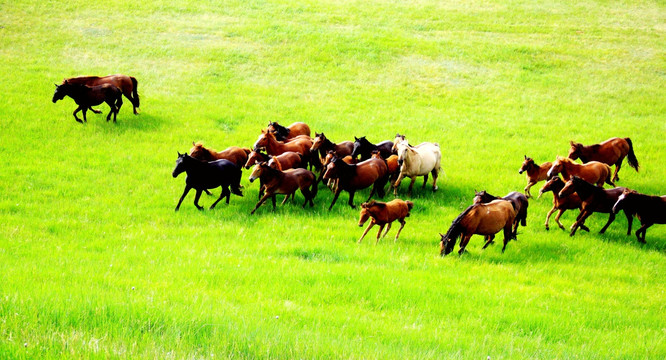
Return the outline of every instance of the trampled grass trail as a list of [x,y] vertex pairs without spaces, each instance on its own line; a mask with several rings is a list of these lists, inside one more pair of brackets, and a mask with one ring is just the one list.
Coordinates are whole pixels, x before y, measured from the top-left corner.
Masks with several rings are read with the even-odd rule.
[[[604,235],[596,234],[608,217],[597,213],[586,222],[592,231],[571,237],[552,223],[548,232],[543,225],[552,195],[530,200],[527,224],[503,254],[497,245],[482,251],[482,237],[473,237],[464,256],[439,257],[438,237],[471,202],[476,188],[499,196],[523,189],[527,181],[517,172],[525,154],[540,163],[567,154],[570,140],[593,145],[614,136],[631,137],[641,168],[637,173],[624,162],[618,185],[655,195],[666,195],[664,159],[665,95],[664,3],[654,2],[483,2],[307,1],[296,4],[284,1],[36,2],[0,4],[0,269],[0,358],[386,358],[597,359],[666,357],[664,319],[666,225],[648,228],[646,246],[626,234],[627,220],[620,214]],[[443,153],[439,191],[422,190],[420,178],[410,198],[404,181],[398,196],[416,203],[398,242],[392,242],[397,226],[375,247],[373,229],[359,246],[358,210],[349,209],[345,192],[329,213],[332,192],[321,186],[313,208],[301,209],[303,198],[274,210],[267,204],[250,216],[259,188],[243,174],[244,195],[211,211],[196,211],[191,193],[176,214],[173,210],[184,186],[184,177],[171,178],[176,157],[198,141],[218,150],[234,145],[250,147],[270,120],[285,124],[303,121],[335,142],[363,136],[376,143],[404,133],[411,143],[438,142]],[[74,122],[72,99],[51,103],[55,84],[75,75],[129,74],[138,78],[142,112],[135,117],[126,98],[115,125],[101,115],[89,114],[87,125]],[[567,211],[560,221],[572,225],[577,211]],[[357,205],[368,197],[367,189],[356,194]],[[216,197],[202,196],[201,204],[209,207]]]

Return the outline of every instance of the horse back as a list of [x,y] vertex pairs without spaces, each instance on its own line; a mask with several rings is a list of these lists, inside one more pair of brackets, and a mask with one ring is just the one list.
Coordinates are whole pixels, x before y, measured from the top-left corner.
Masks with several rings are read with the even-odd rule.
[[387,174],[388,171],[387,166],[384,160],[375,158],[371,158],[354,165],[349,165],[355,167],[355,173],[348,183],[350,186],[358,189],[368,187]]
[[629,143],[623,138],[616,137],[607,140],[601,143],[583,147],[585,162],[598,161],[610,165],[614,165],[620,158],[624,158],[629,152],[630,148]]
[[620,196],[626,188],[624,187],[618,187],[611,189],[605,189],[599,188],[595,191],[594,195],[583,200],[583,207],[589,210],[596,212],[606,213],[610,213],[614,204],[615,204]]
[[506,200],[495,200],[486,204],[477,204],[467,215],[463,221],[463,225],[474,234],[489,235],[495,234],[507,226],[512,225],[516,215],[512,204]]

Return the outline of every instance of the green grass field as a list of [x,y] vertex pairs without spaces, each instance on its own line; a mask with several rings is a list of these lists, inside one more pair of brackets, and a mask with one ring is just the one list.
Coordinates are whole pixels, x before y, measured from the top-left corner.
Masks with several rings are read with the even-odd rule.
[[[466,255],[439,257],[439,236],[471,201],[475,188],[499,195],[524,188],[526,179],[517,173],[525,153],[541,163],[567,153],[570,139],[591,145],[615,136],[631,137],[641,168],[638,174],[625,163],[618,184],[649,194],[666,194],[665,142],[666,124],[666,4],[662,1],[303,1],[175,1],[0,1],[0,317],[0,358],[290,359],[295,358],[452,359],[661,359],[666,358],[666,225],[648,228],[646,246],[626,234],[627,221],[621,214],[604,235],[596,234],[608,216],[595,214],[586,222],[592,231],[571,238],[552,223],[550,232],[542,226],[553,196],[530,201],[528,224],[502,255],[501,244],[482,251],[482,237],[473,236]],[[366,135],[373,143],[392,138],[398,131],[412,142],[439,142],[443,155],[439,192],[416,188],[411,199],[416,205],[397,243],[392,240],[397,227],[375,247],[373,230],[359,246],[358,211],[348,208],[345,192],[332,211],[326,211],[333,195],[322,186],[311,210],[294,203],[274,210],[266,205],[250,216],[259,188],[243,174],[244,195],[211,211],[196,211],[191,192],[177,214],[173,210],[184,186],[184,175],[174,180],[171,175],[178,151],[187,151],[195,140],[220,150],[232,145],[250,147],[270,120],[285,124],[301,120],[336,142]],[[125,73],[138,78],[142,113],[135,117],[126,98],[116,124],[104,121],[108,106],[99,106],[105,115],[88,114],[88,124],[77,124],[70,113],[77,107],[70,98],[51,104],[54,86],[68,76]],[[561,221],[570,226],[577,213],[569,210]],[[357,205],[369,195],[367,190],[356,194]],[[201,203],[208,207],[216,198],[203,195]],[[406,181],[399,197],[406,199]]]

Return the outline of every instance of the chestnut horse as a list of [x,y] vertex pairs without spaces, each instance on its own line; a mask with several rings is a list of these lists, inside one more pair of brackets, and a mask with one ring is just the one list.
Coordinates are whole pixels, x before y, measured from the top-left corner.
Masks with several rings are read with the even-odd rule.
[[[581,211],[571,229],[570,236],[573,236],[578,228],[581,228],[587,218],[594,212],[605,213],[609,213],[609,218],[607,222],[598,233],[603,234],[616,217],[612,210],[613,206],[626,188],[622,187],[618,187],[608,190],[594,185],[576,176],[573,176],[565,185],[558,195],[562,197],[568,196],[574,192],[578,194],[582,202]],[[628,222],[628,228],[627,235],[631,235],[631,230],[633,218],[626,209],[624,212]]]
[[358,138],[355,137],[355,140],[353,150],[351,156],[355,158],[358,156],[360,156],[361,161],[369,159],[372,155],[372,151],[377,150],[380,152],[382,158],[387,158],[394,153],[392,149],[394,145],[392,141],[388,140],[381,142],[378,144],[373,144],[368,141],[365,136]]
[[[175,178],[184,171],[187,175],[185,189],[175,209],[177,212],[185,197],[191,189],[196,189],[196,195],[193,204],[200,210],[204,209],[198,203],[201,194],[204,190],[216,188],[222,186],[222,191],[220,197],[211,205],[210,209],[213,209],[220,200],[226,196],[226,202],[228,205],[231,193],[242,197],[242,193],[240,189],[241,169],[231,162],[224,159],[208,162],[197,160],[186,154],[182,154],[178,153],[178,158],[174,169],[172,175]],[[231,192],[228,188],[231,187]]]
[[218,152],[215,150],[204,147],[202,143],[198,142],[193,142],[193,146],[190,150],[190,156],[197,159],[205,161],[212,161],[222,159],[229,160],[240,168],[247,163],[248,155],[251,151],[250,149],[233,146],[229,147],[222,151]]
[[344,141],[336,144],[331,141],[326,137],[324,133],[315,133],[315,136],[313,140],[313,144],[310,150],[313,154],[318,152],[320,160],[324,159],[329,151],[334,151],[338,156],[343,157],[351,155],[354,146],[353,142],[349,141]]
[[622,210],[632,215],[636,215],[641,223],[641,227],[635,233],[640,243],[645,243],[646,229],[654,224],[666,224],[666,196],[653,196],[642,194],[632,190],[625,189],[612,208],[613,214]]
[[[80,84],[90,86],[96,86],[104,84],[109,84],[118,87],[122,93],[133,105],[133,110],[134,114],[138,114],[137,109],[140,105],[139,95],[137,89],[138,83],[135,77],[119,74],[115,75],[110,75],[102,77],[96,76],[81,76],[67,79],[63,81],[63,85],[66,81],[71,84]],[[91,109],[94,113],[99,111]]]
[[304,163],[301,155],[295,152],[289,151],[279,155],[273,156],[263,153],[255,151],[251,151],[245,164],[245,168],[247,169],[256,164],[263,162],[268,162],[270,166],[274,164],[272,167],[282,171],[293,168],[305,168],[307,164]]
[[[52,100],[55,103],[67,96],[71,97],[78,106],[73,115],[78,123],[87,122],[86,114],[88,109],[98,112],[91,107],[106,102],[110,107],[110,111],[106,119],[108,122],[112,113],[115,124],[117,115],[122,105],[122,94],[119,88],[110,84],[104,84],[92,87],[80,84],[71,83],[66,80],[61,85],[57,85]],[[75,115],[82,110],[83,118],[83,122]]]
[[384,226],[388,225],[384,234],[381,238],[385,237],[389,231],[393,221],[398,220],[401,225],[395,237],[394,242],[398,239],[399,235],[405,224],[405,218],[410,215],[410,211],[413,207],[412,201],[404,201],[400,199],[395,199],[389,202],[380,202],[372,200],[361,205],[360,217],[358,224],[360,228],[371,217],[370,225],[365,230],[358,242],[359,244],[373,225],[379,225],[375,246],[378,242]]
[[285,141],[300,135],[305,135],[309,137],[311,133],[309,126],[303,122],[296,122],[286,127],[280,125],[276,122],[269,122],[267,129],[269,133],[273,133],[278,141]]
[[616,186],[611,180],[610,176],[611,172],[610,166],[601,162],[593,161],[583,164],[579,164],[570,159],[565,157],[557,156],[551,167],[547,173],[548,177],[554,176],[561,172],[564,181],[569,181],[572,176],[577,176],[586,181],[601,187],[606,183],[614,187]]
[[508,243],[512,237],[512,227],[515,216],[515,212],[513,206],[509,201],[503,200],[495,200],[486,204],[474,204],[470,206],[455,219],[453,221],[451,226],[445,235],[440,234],[441,238],[440,243],[440,256],[446,255],[453,251],[455,245],[458,239],[461,238],[459,255],[462,255],[472,235],[477,234],[486,236],[486,242],[482,249],[484,249],[492,242],[496,233],[503,229],[504,235],[504,244],[502,252],[504,252]]
[[308,159],[310,155],[310,149],[312,145],[312,140],[308,137],[302,137],[286,143],[279,142],[274,135],[274,134],[268,131],[262,130],[262,134],[258,138],[253,147],[255,151],[260,148],[265,148],[267,153],[270,155],[279,155],[288,151],[293,151],[299,153]]
[[525,194],[528,198],[531,197],[530,188],[537,183],[544,180],[548,178],[547,172],[552,167],[552,162],[546,162],[540,165],[537,165],[532,158],[530,158],[524,155],[524,160],[520,169],[519,170],[519,174],[526,172],[527,181],[527,185],[524,189]]
[[259,178],[265,189],[265,193],[258,202],[251,212],[252,215],[269,197],[271,197],[274,211],[276,207],[276,194],[283,194],[287,195],[281,204],[285,204],[287,200],[290,196],[294,196],[295,192],[300,189],[305,198],[304,207],[309,202],[311,207],[314,205],[313,200],[316,195],[317,191],[314,174],[306,169],[291,169],[286,171],[282,171],[271,168],[267,163],[263,162],[256,165],[249,178],[250,183]]
[[368,198],[368,201],[375,192],[381,197],[385,195],[384,187],[388,179],[388,169],[385,161],[381,159],[372,158],[357,164],[348,164],[338,157],[334,157],[327,166],[323,178],[326,179],[338,179],[338,185],[332,202],[329,208],[329,212],[337,200],[342,190],[349,192],[349,199],[348,203],[350,207],[355,208],[353,201],[354,195],[357,190],[366,188],[373,184],[371,192]]
[[507,200],[512,204],[516,213],[513,226],[513,238],[516,238],[517,234],[517,229],[519,225],[526,226],[527,212],[529,202],[527,198],[524,194],[514,191],[501,198],[490,194],[483,190],[480,192],[476,192],[473,201],[474,204],[481,203],[488,203],[495,200]]
[[[558,213],[555,218],[557,224],[562,230],[566,230],[559,220],[561,216],[566,210],[575,209],[581,209],[582,205],[582,201],[577,193],[573,193],[567,196],[562,197],[558,196],[560,192],[565,185],[564,181],[558,176],[554,176],[548,180],[540,190],[539,193],[538,199],[546,192],[552,191],[553,195],[553,206],[547,214],[545,225],[546,230],[549,230],[549,220],[552,214],[558,209]],[[589,229],[585,225],[581,224],[580,227],[581,229],[589,232]]]
[[571,147],[568,155],[573,161],[579,158],[584,163],[592,161],[596,161],[604,163],[608,165],[615,165],[615,171],[612,180],[614,182],[619,180],[618,173],[625,157],[628,157],[628,164],[638,172],[639,165],[634,152],[632,143],[630,138],[621,138],[615,137],[598,144],[586,146],[580,143],[570,142]]
[[400,172],[397,180],[393,183],[394,195],[397,195],[397,190],[403,178],[408,177],[412,178],[408,190],[409,194],[411,194],[413,186],[418,176],[423,176],[424,180],[422,188],[425,188],[429,174],[433,175],[433,192],[438,189],[436,183],[441,166],[440,167],[441,157],[441,151],[438,144],[434,143],[425,142],[414,147],[410,146],[407,140],[403,140],[396,146],[398,153],[398,164],[400,167]]

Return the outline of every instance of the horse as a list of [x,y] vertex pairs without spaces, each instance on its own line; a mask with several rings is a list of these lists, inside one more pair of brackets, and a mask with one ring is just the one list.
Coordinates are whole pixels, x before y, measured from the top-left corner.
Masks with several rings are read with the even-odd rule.
[[360,156],[361,162],[370,158],[373,150],[378,150],[380,153],[382,158],[387,158],[394,153],[392,150],[393,142],[389,140],[383,141],[376,145],[371,143],[364,136],[359,138],[355,137],[354,145],[353,150],[351,156],[354,158]]
[[353,201],[354,195],[357,190],[366,188],[373,184],[372,189],[367,201],[376,193],[381,197],[385,195],[384,187],[388,179],[388,171],[386,163],[384,160],[373,158],[354,164],[348,164],[338,157],[334,157],[327,166],[324,174],[323,179],[338,179],[338,185],[335,191],[334,199],[329,207],[329,212],[337,200],[342,190],[349,192],[349,199],[348,203],[350,207],[355,208]]
[[274,135],[274,134],[268,131],[262,130],[262,133],[252,148],[256,151],[260,148],[265,148],[268,155],[279,155],[288,151],[293,151],[298,153],[309,159],[310,153],[310,149],[312,145],[312,140],[307,137],[296,139],[290,142],[283,143],[278,141]]
[[302,168],[283,171],[270,167],[267,163],[263,162],[256,165],[249,178],[250,183],[259,178],[265,189],[265,193],[255,206],[251,213],[252,214],[270,197],[272,201],[274,211],[276,207],[276,194],[287,194],[281,205],[284,205],[289,197],[294,195],[297,190],[300,189],[305,198],[303,209],[309,201],[311,207],[314,206],[313,200],[316,195],[317,191],[315,180],[315,175],[310,171]]
[[393,153],[397,153],[397,145],[401,142],[405,140],[406,140],[406,136],[398,133],[397,132],[393,141],[393,145],[391,149],[391,150]]
[[379,230],[377,234],[376,245],[380,239],[383,228],[387,225],[386,230],[381,238],[385,237],[391,227],[393,221],[398,220],[401,225],[395,237],[394,242],[398,239],[399,235],[405,224],[405,218],[410,215],[410,211],[413,207],[412,201],[404,201],[400,199],[395,199],[388,202],[382,202],[374,201],[366,202],[361,205],[360,216],[358,226],[361,227],[371,217],[370,223],[358,241],[359,244],[373,225],[379,225]]
[[611,181],[619,181],[618,173],[625,157],[628,157],[628,164],[637,171],[639,170],[639,165],[634,152],[632,143],[630,138],[621,138],[615,137],[598,144],[586,146],[580,143],[570,142],[571,147],[568,156],[570,159],[575,160],[579,158],[584,163],[592,161],[596,161],[604,163],[610,166],[615,164],[615,171]]
[[349,141],[345,141],[338,143],[334,143],[326,137],[324,133],[315,133],[315,136],[313,140],[313,144],[310,149],[313,154],[318,152],[320,160],[324,158],[329,151],[335,151],[336,154],[341,157],[351,155],[354,146],[353,142]]
[[311,133],[309,126],[303,122],[296,122],[286,127],[280,125],[276,122],[269,122],[267,129],[268,132],[273,133],[278,141],[284,141],[295,137],[301,135],[306,135],[309,137]]
[[[334,157],[338,157],[337,153],[333,150],[329,150],[326,155],[325,158],[321,159],[322,169],[323,167],[324,171],[321,171],[319,176],[317,182],[321,181],[325,172],[326,167],[327,167]],[[334,193],[337,188],[338,179],[327,179],[327,185]],[[341,159],[346,163],[349,164],[357,164],[359,161],[353,158],[349,155],[346,156]]]
[[613,206],[612,211],[616,213],[622,210],[632,215],[636,215],[641,223],[641,227],[635,233],[640,243],[645,243],[646,229],[654,224],[666,224],[666,196],[653,196],[642,194],[632,190],[625,189]]
[[[63,85],[66,81],[71,84],[80,84],[90,86],[96,86],[104,84],[109,84],[118,87],[122,93],[133,105],[133,110],[134,114],[138,114],[137,109],[140,105],[139,95],[137,90],[138,82],[135,77],[119,74],[114,75],[110,75],[102,77],[96,76],[82,76],[66,79],[63,81]],[[94,112],[99,113],[97,110],[90,109]]]
[[256,164],[263,162],[267,162],[271,166],[281,171],[294,168],[304,168],[308,165],[303,160],[302,155],[296,152],[288,151],[282,154],[275,156],[270,155],[257,151],[252,150],[248,156],[247,161],[244,166],[247,169]]
[[471,205],[453,220],[452,224],[445,235],[440,234],[441,238],[440,243],[440,256],[446,255],[453,251],[455,245],[458,238],[461,238],[459,255],[462,255],[472,235],[477,234],[486,236],[486,242],[482,249],[484,249],[492,242],[495,234],[502,230],[504,234],[504,245],[501,252],[504,252],[508,243],[512,237],[512,227],[515,217],[515,212],[513,206],[509,201],[503,200],[495,200],[485,204],[480,203]]
[[[544,192],[552,191],[553,195],[553,206],[546,216],[545,228],[549,231],[549,220],[552,214],[558,209],[558,213],[555,218],[557,224],[562,230],[566,230],[559,220],[561,216],[566,210],[575,209],[581,209],[582,203],[580,197],[576,192],[564,197],[560,197],[559,193],[565,185],[564,181],[558,176],[554,176],[548,180],[540,190],[538,200]],[[581,229],[589,232],[589,228],[582,224],[580,226]]]
[[193,146],[190,150],[189,155],[194,158],[205,161],[212,161],[221,159],[225,159],[230,161],[240,168],[241,168],[247,163],[248,156],[251,151],[250,149],[233,146],[229,147],[222,151],[218,152],[215,150],[204,147],[202,143],[198,142],[197,143],[193,142]]
[[[114,116],[113,121],[116,122],[117,115],[122,105],[122,94],[119,88],[113,85],[106,84],[90,87],[85,85],[69,83],[66,79],[61,85],[57,85],[52,99],[53,104],[67,96],[71,97],[78,106],[73,114],[77,122],[82,123],[87,121],[86,114],[88,109],[92,109],[91,107],[105,102],[110,106],[110,111],[106,118],[108,122],[112,113]],[[83,122],[76,115],[81,110],[83,114]]]
[[544,180],[548,179],[547,171],[552,167],[552,162],[546,162],[540,165],[536,165],[533,159],[528,157],[524,154],[524,160],[520,169],[519,170],[519,174],[526,172],[527,181],[527,185],[524,189],[525,194],[528,198],[532,197],[530,192],[530,188],[537,183]]
[[606,183],[614,187],[616,186],[611,180],[610,176],[611,172],[610,166],[601,162],[593,161],[583,164],[578,164],[566,157],[557,156],[556,160],[552,164],[551,168],[547,171],[547,176],[551,177],[561,173],[564,180],[569,181],[572,176],[577,176],[583,180],[601,187]]
[[[565,197],[575,192],[579,195],[582,202],[581,207],[581,211],[571,229],[570,236],[574,236],[577,229],[583,225],[586,219],[594,212],[605,213],[609,213],[609,219],[599,233],[603,234],[616,217],[612,210],[613,206],[626,188],[622,187],[618,187],[611,189],[604,189],[594,185],[576,176],[572,177],[559,192],[558,197]],[[626,209],[624,212],[628,222],[628,228],[627,235],[631,235],[631,230],[633,218]]]
[[398,163],[400,167],[400,173],[393,185],[394,195],[397,195],[397,190],[403,178],[410,177],[411,181],[408,192],[411,196],[413,186],[418,176],[424,176],[423,188],[425,188],[429,174],[431,173],[433,177],[433,192],[438,189],[436,183],[440,169],[441,156],[441,152],[438,144],[434,143],[422,143],[415,147],[410,146],[405,139],[397,145],[398,153]]
[[[398,155],[392,155],[385,159],[387,165],[389,178],[389,181],[392,185],[396,181],[400,173],[400,167],[398,157]],[[380,152],[374,151],[371,157],[381,158]]]
[[[243,196],[240,189],[241,169],[230,161],[224,159],[208,162],[198,160],[186,154],[182,154],[178,153],[178,158],[174,169],[171,175],[175,178],[184,171],[187,175],[185,189],[175,209],[177,212],[185,197],[193,187],[196,191],[196,195],[193,203],[198,210],[204,209],[198,203],[201,194],[204,190],[216,188],[222,186],[222,191],[220,196],[210,207],[212,210],[220,200],[226,196],[226,203],[229,203],[231,193],[239,196]],[[231,192],[228,188],[231,187]]]
[[516,213],[513,226],[513,238],[516,238],[517,234],[517,229],[519,225],[526,226],[527,212],[529,204],[528,198],[524,194],[514,191],[501,198],[490,194],[483,190],[480,192],[475,192],[475,196],[473,200],[473,204],[482,203],[488,203],[495,200],[507,200],[512,204]]

